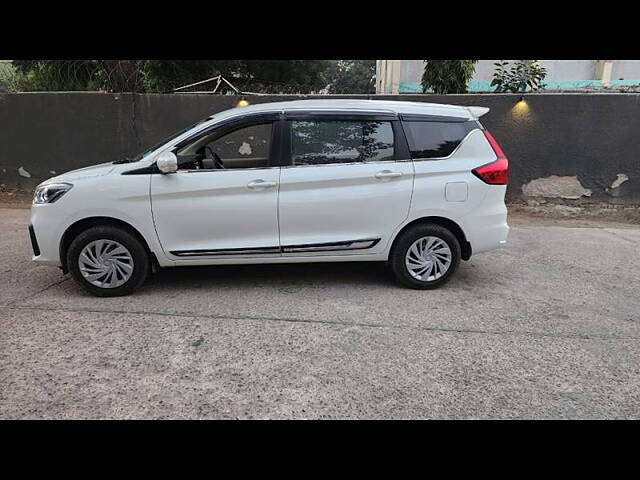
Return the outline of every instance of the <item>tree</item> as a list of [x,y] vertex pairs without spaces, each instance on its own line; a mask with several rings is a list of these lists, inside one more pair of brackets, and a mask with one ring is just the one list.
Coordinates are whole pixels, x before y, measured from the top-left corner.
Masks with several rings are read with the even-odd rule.
[[[145,91],[150,92],[169,93],[175,88],[204,80],[221,74],[231,81],[240,67],[240,61],[220,60],[145,60],[142,66],[145,80]],[[204,84],[194,89],[199,90],[205,90],[214,88],[211,84]]]
[[327,75],[331,62],[327,60],[247,60],[240,62],[236,80],[238,88],[244,91],[250,91],[264,93],[317,93],[329,83]]
[[461,93],[467,93],[467,85],[474,73],[477,60],[425,60],[424,72],[422,78],[423,93],[430,89],[438,94]]
[[[105,90],[113,92],[171,92],[175,88],[207,79],[221,74],[240,90],[264,93],[311,93],[319,91],[326,86],[328,82],[327,75],[331,62],[323,60],[202,60],[197,61],[167,60],[29,60],[25,61],[13,61],[14,66],[29,79],[24,90],[55,90],[59,91],[80,90]],[[210,84],[198,88],[202,89],[213,88]]]
[[366,94],[375,93],[375,86],[376,64],[376,60],[338,60],[333,62],[329,70],[329,84],[326,92],[332,94]]

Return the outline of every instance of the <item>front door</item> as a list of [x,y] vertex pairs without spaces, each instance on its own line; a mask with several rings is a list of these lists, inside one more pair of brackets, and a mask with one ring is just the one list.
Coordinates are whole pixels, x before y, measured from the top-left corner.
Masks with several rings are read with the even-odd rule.
[[280,241],[285,256],[336,255],[372,254],[383,251],[393,232],[407,217],[410,205],[413,181],[413,165],[409,158],[404,138],[395,118],[383,115],[360,116],[348,115],[311,115],[288,118],[284,138],[287,151],[291,152],[290,164],[281,170],[279,207]]
[[176,148],[180,170],[173,174],[153,174],[151,182],[151,194],[153,218],[161,245],[169,258],[182,260],[236,256],[267,256],[279,255],[277,198],[280,168],[271,161],[277,120],[263,118],[232,127],[215,128],[211,133],[200,134],[196,139]]

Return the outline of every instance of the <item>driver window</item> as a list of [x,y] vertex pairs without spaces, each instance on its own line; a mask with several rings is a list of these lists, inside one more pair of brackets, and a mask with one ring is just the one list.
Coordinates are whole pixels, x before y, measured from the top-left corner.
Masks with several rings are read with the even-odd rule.
[[180,170],[198,170],[203,169],[208,170],[225,169],[258,168],[268,167],[271,144],[272,123],[265,123],[240,128],[222,135],[214,132],[210,135],[201,138],[177,152]]

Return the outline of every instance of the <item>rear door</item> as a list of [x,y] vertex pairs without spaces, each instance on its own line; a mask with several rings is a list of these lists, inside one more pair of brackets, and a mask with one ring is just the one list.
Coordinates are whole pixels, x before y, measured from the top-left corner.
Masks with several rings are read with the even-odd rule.
[[372,254],[382,252],[392,233],[407,217],[410,205],[413,181],[413,167],[399,122],[394,114],[382,113],[323,112],[286,112],[283,141],[286,163],[281,169],[279,203],[280,242],[284,256],[341,255]]

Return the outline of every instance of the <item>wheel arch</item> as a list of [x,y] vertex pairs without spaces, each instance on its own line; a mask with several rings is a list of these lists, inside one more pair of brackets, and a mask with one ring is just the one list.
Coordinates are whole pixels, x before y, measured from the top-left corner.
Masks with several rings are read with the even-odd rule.
[[61,267],[64,273],[68,272],[67,257],[67,252],[74,238],[82,232],[94,226],[111,226],[123,229],[133,235],[141,242],[152,261],[152,268],[154,272],[157,266],[157,259],[144,236],[134,227],[125,221],[113,217],[103,216],[93,216],[78,220],[69,226],[62,235],[59,248]]
[[449,230],[456,237],[460,244],[461,252],[461,257],[464,261],[469,260],[472,254],[472,249],[471,245],[467,239],[465,234],[461,227],[454,221],[448,218],[440,216],[425,216],[413,220],[402,227],[396,234],[389,250],[389,253],[393,251],[397,241],[404,232],[415,225],[422,224],[437,224]]

